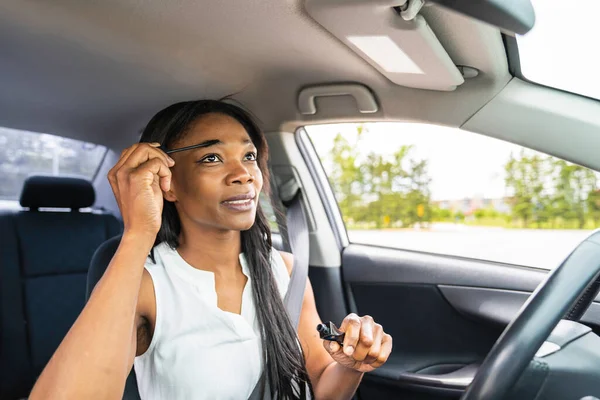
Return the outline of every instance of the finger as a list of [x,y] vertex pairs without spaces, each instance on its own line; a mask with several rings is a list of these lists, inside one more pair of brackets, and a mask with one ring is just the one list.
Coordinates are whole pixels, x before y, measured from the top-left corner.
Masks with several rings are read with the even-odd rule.
[[370,350],[374,342],[374,327],[375,323],[372,317],[367,315],[361,318],[361,325],[360,330],[359,339],[354,352],[353,358],[358,361],[363,361],[366,357]]
[[158,170],[153,170],[158,175],[159,179],[159,185],[164,192],[168,192],[170,189],[172,174],[171,170],[169,169],[169,165],[161,164],[156,163],[158,164]]
[[118,161],[115,165],[109,172],[108,176],[110,177],[111,175],[116,176],[116,173],[123,165],[129,158],[129,157],[138,147],[147,145],[151,147],[156,148],[160,146],[160,143],[156,142],[150,143],[137,143],[127,148],[122,151]]
[[386,362],[390,355],[392,351],[393,343],[392,337],[388,334],[384,334],[381,347],[381,350],[376,360],[371,364],[373,368],[378,368]]
[[171,172],[169,168],[162,159],[158,158],[153,158],[138,166],[134,172],[134,174],[142,177],[145,175],[147,179],[154,180],[157,175],[159,183],[161,189],[166,192],[170,190]]
[[118,202],[120,198],[120,193],[117,176],[117,173],[120,169],[129,156],[135,149],[140,144],[135,144],[126,148],[122,151],[118,161],[108,172],[107,177],[113,191],[115,198]]
[[375,323],[373,332],[374,332],[373,344],[364,360],[364,363],[371,364],[376,361],[381,351],[382,343],[384,332],[382,326]]
[[168,166],[174,165],[174,160],[168,156],[162,151],[151,145],[146,143],[142,143],[131,153],[125,161],[122,166],[130,169],[134,169],[143,163],[153,158],[159,158],[163,160]]
[[332,356],[342,353],[342,346],[340,346],[340,344],[335,341],[323,340],[323,345],[327,352]]
[[126,148],[122,151],[120,156],[117,162],[111,169],[108,173],[107,175],[110,182],[112,178],[116,181],[116,173],[122,166],[127,159],[130,154],[135,150],[139,144],[135,144],[131,146]]
[[[161,145],[158,143],[137,143],[124,151],[119,163],[109,172],[109,180],[116,198],[119,199],[120,191],[120,182],[126,181],[130,172],[146,161],[153,159],[160,159],[167,164],[167,168],[174,165],[174,161],[163,152],[155,147]],[[160,179],[160,188],[170,188],[170,174],[168,178]]]
[[347,356],[351,356],[353,354],[359,339],[361,324],[360,318],[355,314],[351,312],[344,320],[340,328],[340,331],[345,332],[344,342],[344,352]]
[[121,168],[122,166],[127,160],[133,151],[134,151],[142,144],[140,143],[135,143],[135,144],[123,150],[120,156],[118,161],[114,167],[113,168],[115,171]]
[[121,171],[121,168],[130,155],[139,145],[139,143],[137,143],[123,150],[119,159],[115,166],[110,170],[107,176],[116,199],[118,200],[120,197],[119,182],[119,171]]

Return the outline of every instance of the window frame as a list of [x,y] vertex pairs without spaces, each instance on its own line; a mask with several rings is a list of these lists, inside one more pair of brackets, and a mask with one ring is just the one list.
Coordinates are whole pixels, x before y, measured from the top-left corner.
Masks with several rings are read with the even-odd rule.
[[329,225],[333,232],[340,252],[351,244],[346,227],[343,219],[336,196],[327,178],[326,173],[319,156],[309,136],[304,127],[300,127],[296,131],[294,135],[300,153],[306,164],[313,182],[314,183],[327,216]]

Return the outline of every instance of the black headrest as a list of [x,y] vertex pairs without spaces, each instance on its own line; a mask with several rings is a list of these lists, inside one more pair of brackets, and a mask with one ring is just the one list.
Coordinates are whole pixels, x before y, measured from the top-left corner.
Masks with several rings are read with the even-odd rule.
[[20,201],[21,207],[29,207],[30,209],[47,208],[64,208],[77,209],[91,207],[95,201],[95,191],[90,181],[81,178],[48,176],[32,176],[26,179],[21,194]]

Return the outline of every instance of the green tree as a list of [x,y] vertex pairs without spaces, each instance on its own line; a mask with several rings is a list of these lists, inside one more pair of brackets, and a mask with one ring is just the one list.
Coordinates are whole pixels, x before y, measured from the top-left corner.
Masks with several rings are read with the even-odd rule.
[[548,202],[545,193],[545,184],[548,179],[547,159],[536,154],[528,155],[523,148],[517,157],[511,153],[510,157],[505,166],[506,177],[505,178],[506,187],[512,192],[512,211],[513,217],[522,221],[524,226],[528,227],[531,221],[537,222],[539,226],[547,216],[547,208]]
[[356,141],[351,143],[339,133],[335,138],[330,158],[333,169],[329,178],[336,194],[344,220],[348,223],[361,223],[374,224],[378,228],[385,228],[397,223],[407,226],[431,221],[432,215],[429,187],[431,180],[427,172],[427,160],[414,160],[411,146],[403,146],[394,153],[388,156],[372,153],[360,154],[360,142],[363,138],[363,129],[359,126]]
[[473,214],[476,219],[482,219],[487,217],[487,210],[482,208],[475,210]]
[[583,229],[585,226],[588,210],[592,204],[593,198],[588,202],[588,195],[596,190],[597,185],[596,183],[597,179],[595,173],[590,169],[577,165],[569,163],[563,160],[553,159],[553,164],[555,168],[554,190],[553,203],[554,215],[562,218],[568,221],[574,221],[579,229]]
[[447,221],[451,219],[452,217],[452,212],[448,209],[444,209],[437,207],[432,207],[431,210],[431,219],[434,221]]
[[588,195],[587,200],[587,204],[588,214],[590,218],[593,222],[595,227],[598,227],[600,224],[600,191],[595,187]]
[[[362,203],[363,176],[357,163],[357,159],[359,155],[359,148],[356,144],[352,146],[339,132],[333,142],[333,147],[331,153],[331,158],[333,165],[332,173],[330,174],[329,179],[337,198],[341,212],[346,220],[354,219],[358,216],[357,210],[361,207]],[[358,127],[358,132],[359,140],[362,133],[362,127]]]
[[[411,226],[417,223],[430,222],[432,217],[431,197],[430,188],[431,179],[428,173],[426,160],[419,160],[409,159],[410,166],[406,174],[406,178],[408,189],[406,196],[406,211],[405,218],[406,224]],[[408,148],[405,157],[409,155],[412,148]]]
[[386,158],[381,155],[372,153],[368,155],[362,169],[365,185],[364,194],[373,200],[369,202],[368,219],[376,223],[378,227],[386,227],[391,223],[400,221],[405,226],[412,226],[418,222],[422,223],[431,221],[431,210],[429,185],[431,180],[427,173],[427,160],[414,160],[411,156],[413,146],[403,146],[390,157]]
[[363,198],[367,201],[368,205],[365,216],[367,220],[376,223],[377,228],[388,227],[392,220],[397,220],[397,210],[400,208],[398,202],[401,198],[394,193],[392,189],[395,176],[394,165],[379,154],[369,153],[361,168],[361,172],[364,180],[362,185],[362,189]]

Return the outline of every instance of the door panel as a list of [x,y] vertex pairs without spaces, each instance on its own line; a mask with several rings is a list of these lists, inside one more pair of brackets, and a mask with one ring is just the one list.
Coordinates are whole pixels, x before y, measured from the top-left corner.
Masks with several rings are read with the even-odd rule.
[[[531,293],[509,290],[469,287],[439,285],[438,287],[443,295],[454,308],[462,313],[478,318],[476,319],[491,321],[506,326],[516,315]],[[590,326],[596,331],[600,331],[600,303],[594,301],[580,320]]]
[[[415,386],[420,386],[419,393],[430,387],[431,398],[437,398],[441,394],[461,394],[455,389],[465,387],[470,380],[456,382],[446,375],[454,373],[461,374],[465,368],[481,362],[502,331],[502,326],[486,323],[480,323],[457,312],[446,300],[436,285],[428,284],[375,283],[365,284],[356,282],[350,284],[352,295],[359,315],[371,315],[394,339],[394,351],[387,363],[373,374],[396,384],[394,388],[389,390],[389,398],[400,398],[414,392]],[[361,398],[367,399],[375,398],[366,386],[360,389]],[[370,376],[366,376],[364,381],[369,381]],[[470,369],[471,377],[475,371]],[[442,388],[451,389],[444,392]]]
[[453,365],[465,366],[482,360],[501,332],[501,328],[486,324],[480,324],[457,313],[445,299],[435,285],[403,284],[352,284],[352,293],[357,306],[359,315],[371,315],[394,339],[394,361],[386,365],[400,372],[417,372],[432,366]]
[[[361,315],[371,315],[394,339],[394,350],[386,365],[366,376],[359,390],[360,399],[439,399],[458,398],[476,371],[478,363],[482,361],[510,320],[514,317],[529,295],[546,276],[547,271],[505,265],[494,263],[362,245],[352,244],[345,249],[342,258],[342,274],[351,310]],[[588,321],[598,320],[600,304],[594,304],[584,318]]]
[[343,254],[343,271],[346,282],[379,283],[385,282],[392,283],[414,283],[454,285],[508,289],[532,292],[546,275],[547,271],[531,268],[510,266],[498,263],[423,253],[412,251],[393,249],[364,245],[352,244],[346,248]]

